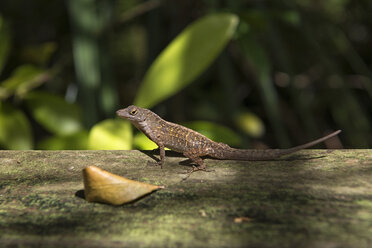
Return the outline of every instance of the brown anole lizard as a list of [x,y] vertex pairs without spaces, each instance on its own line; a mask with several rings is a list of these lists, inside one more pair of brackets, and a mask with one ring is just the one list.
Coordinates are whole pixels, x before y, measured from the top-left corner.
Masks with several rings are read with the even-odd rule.
[[160,152],[160,160],[156,163],[161,166],[164,162],[165,156],[165,147],[181,153],[198,166],[194,166],[190,173],[199,170],[207,170],[202,157],[207,156],[218,159],[225,160],[271,160],[312,146],[339,134],[341,130],[336,131],[328,135],[305,144],[287,149],[248,150],[232,148],[226,144],[216,142],[195,131],[180,125],[166,121],[150,110],[131,105],[124,109],[121,109],[116,112],[119,117],[127,119],[150,139],[158,145]]

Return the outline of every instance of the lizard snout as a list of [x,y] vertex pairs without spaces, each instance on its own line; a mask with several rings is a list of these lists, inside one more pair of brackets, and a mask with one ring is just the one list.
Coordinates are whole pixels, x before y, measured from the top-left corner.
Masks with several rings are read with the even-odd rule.
[[117,110],[116,113],[119,117],[125,117],[126,116],[125,113],[125,109],[119,109],[121,110]]

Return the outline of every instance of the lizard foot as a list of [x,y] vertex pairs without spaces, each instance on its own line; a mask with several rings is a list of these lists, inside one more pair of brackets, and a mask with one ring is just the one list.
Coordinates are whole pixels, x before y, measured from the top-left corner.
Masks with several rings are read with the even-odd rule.
[[215,170],[208,170],[207,171],[206,166],[195,166],[193,165],[191,170],[188,170],[186,174],[185,172],[186,176],[181,180],[185,180],[189,178],[191,174],[197,171],[200,171],[211,172]]

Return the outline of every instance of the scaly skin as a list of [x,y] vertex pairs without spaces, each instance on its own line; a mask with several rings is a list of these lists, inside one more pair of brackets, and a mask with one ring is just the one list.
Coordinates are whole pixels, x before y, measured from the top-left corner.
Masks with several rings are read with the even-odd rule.
[[198,170],[206,170],[206,166],[202,158],[204,156],[209,156],[213,158],[225,160],[270,160],[278,158],[281,156],[295,152],[299,150],[304,149],[324,141],[338,134],[341,130],[336,131],[324,137],[302,145],[287,149],[261,150],[253,150],[235,149],[223,143],[216,142],[195,131],[180,125],[166,121],[161,118],[156,114],[149,110],[132,105],[120,110],[116,112],[119,117],[127,119],[150,139],[159,146],[160,154],[160,159],[157,164],[161,166],[164,162],[165,156],[165,147],[181,153],[197,165],[191,172]]

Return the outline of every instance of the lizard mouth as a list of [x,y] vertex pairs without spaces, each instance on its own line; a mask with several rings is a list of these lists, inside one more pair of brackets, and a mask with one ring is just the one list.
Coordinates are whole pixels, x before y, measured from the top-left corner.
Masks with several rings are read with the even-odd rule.
[[126,112],[126,109],[119,109],[121,110],[117,110],[116,113],[119,117],[124,118],[128,118],[128,116]]

